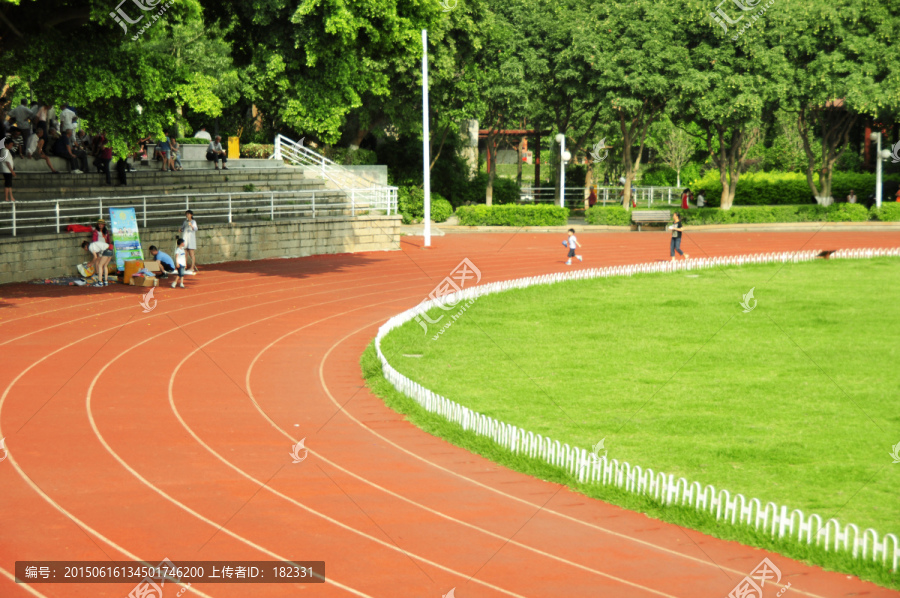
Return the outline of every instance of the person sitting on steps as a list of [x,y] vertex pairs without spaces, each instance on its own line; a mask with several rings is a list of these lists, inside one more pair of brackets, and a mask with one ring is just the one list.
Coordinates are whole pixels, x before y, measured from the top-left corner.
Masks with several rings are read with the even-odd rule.
[[221,136],[217,135],[214,141],[211,141],[208,147],[206,155],[207,160],[213,162],[215,166],[215,170],[219,170],[218,161],[220,158],[222,162],[222,170],[227,170],[228,168],[224,165],[227,161],[227,155],[221,144]]

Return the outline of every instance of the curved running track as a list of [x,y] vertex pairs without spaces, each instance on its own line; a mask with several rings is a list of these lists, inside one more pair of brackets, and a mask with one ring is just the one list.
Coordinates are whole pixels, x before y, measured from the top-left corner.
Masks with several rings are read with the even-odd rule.
[[[227,264],[207,268],[184,289],[157,288],[155,310],[143,314],[139,288],[84,289],[10,285],[0,288],[0,437],[5,437],[10,456],[0,463],[0,597],[125,597],[134,584],[23,585],[12,582],[15,560],[325,560],[327,585],[207,585],[190,587],[184,596],[238,597],[347,596],[439,598],[455,587],[455,597],[723,597],[767,555],[781,568],[791,596],[896,596],[900,593],[646,518],[505,469],[419,431],[364,389],[357,359],[382,321],[423,299],[464,256],[481,268],[483,283],[564,269],[556,235],[522,234],[458,234],[435,239],[434,248],[423,250],[420,238],[403,240],[402,251]],[[685,250],[698,256],[819,248],[899,246],[900,232],[696,234],[686,235]],[[582,234],[589,267],[665,259],[668,239],[661,234]],[[310,454],[302,463],[291,463],[291,446],[304,437]],[[168,585],[165,596],[175,596],[179,588]]]

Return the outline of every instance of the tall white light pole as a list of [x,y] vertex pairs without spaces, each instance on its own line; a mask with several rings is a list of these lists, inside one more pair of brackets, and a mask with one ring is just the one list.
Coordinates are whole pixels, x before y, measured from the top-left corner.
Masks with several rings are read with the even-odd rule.
[[565,149],[565,134],[560,133],[555,136],[555,139],[560,146],[561,175],[560,180],[560,206],[565,208],[565,167],[566,163],[571,157],[569,153]]
[[422,39],[423,55],[422,59],[423,101],[423,159],[424,181],[424,247],[431,247],[430,206],[430,167],[429,124],[428,87],[427,39],[427,30],[422,29]]
[[882,161],[892,155],[890,151],[881,149],[881,132],[872,132],[870,135],[870,139],[877,142],[876,155],[876,207],[880,208],[882,205]]

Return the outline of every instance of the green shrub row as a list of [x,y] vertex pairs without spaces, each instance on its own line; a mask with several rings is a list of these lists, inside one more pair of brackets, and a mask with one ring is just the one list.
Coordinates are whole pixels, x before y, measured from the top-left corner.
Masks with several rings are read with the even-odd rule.
[[[408,224],[424,220],[424,190],[417,186],[403,186],[398,189],[398,210],[401,214],[403,223]],[[432,221],[439,223],[447,220],[453,212],[451,203],[438,194],[431,192],[431,217]]]
[[250,143],[241,145],[240,149],[241,157],[252,159],[268,159],[274,152],[274,144],[263,144]]
[[[673,207],[668,211],[680,213],[683,223],[697,225],[725,224],[768,223],[823,222],[862,222],[870,220],[900,222],[900,203],[883,203],[883,208],[867,210],[864,205],[841,203],[826,207],[815,204],[811,205],[755,206],[734,207],[730,210],[723,210],[716,208],[705,208],[685,210]],[[586,223],[592,225],[626,226],[631,224],[631,213],[620,206],[596,206],[586,211]]]
[[[814,204],[815,200],[809,187],[805,174],[797,173],[761,173],[744,173],[738,181],[735,192],[734,205],[781,205]],[[867,173],[835,172],[833,176],[832,197],[844,201],[852,188],[861,202],[875,191],[876,175]],[[691,181],[688,185],[696,194],[702,190],[709,205],[717,208],[720,204],[722,189],[718,171],[707,171],[703,178]],[[886,175],[885,182],[900,182],[900,175]]]
[[607,207],[599,206],[590,207],[585,213],[586,223],[590,225],[627,226],[631,224],[631,216],[630,212],[621,206],[616,205]]
[[458,207],[456,213],[461,225],[474,226],[549,226],[566,225],[568,221],[569,209],[561,207],[546,205],[523,206],[517,205],[502,205],[496,206],[475,205]]
[[896,222],[900,221],[900,203],[894,202],[883,203],[881,208],[873,207],[870,212],[873,220],[884,221]]

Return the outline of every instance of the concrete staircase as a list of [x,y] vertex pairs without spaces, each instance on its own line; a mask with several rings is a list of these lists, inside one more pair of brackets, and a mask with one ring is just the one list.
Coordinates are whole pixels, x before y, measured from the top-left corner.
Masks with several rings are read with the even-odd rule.
[[[208,224],[228,222],[229,200],[230,195],[232,221],[271,220],[274,206],[275,218],[314,216],[310,199],[315,194],[315,217],[351,216],[345,193],[328,185],[314,169],[286,165],[282,161],[245,159],[229,161],[227,171],[215,171],[212,163],[205,161],[183,161],[184,171],[162,173],[159,163],[134,164],[135,172],[129,172],[127,185],[120,185],[113,165],[112,185],[106,185],[104,174],[94,171],[82,174],[71,174],[59,158],[51,158],[60,175],[50,173],[44,161],[18,159],[15,164],[17,175],[15,184],[17,236],[56,232],[58,224],[63,232],[67,224],[85,224],[95,221],[101,214],[108,219],[108,207],[130,206],[136,209],[139,225],[143,226],[143,215],[147,214],[147,226],[179,226],[186,208],[194,210],[197,218]],[[12,235],[12,207],[0,204],[0,236]],[[57,218],[57,203],[61,209]]]

